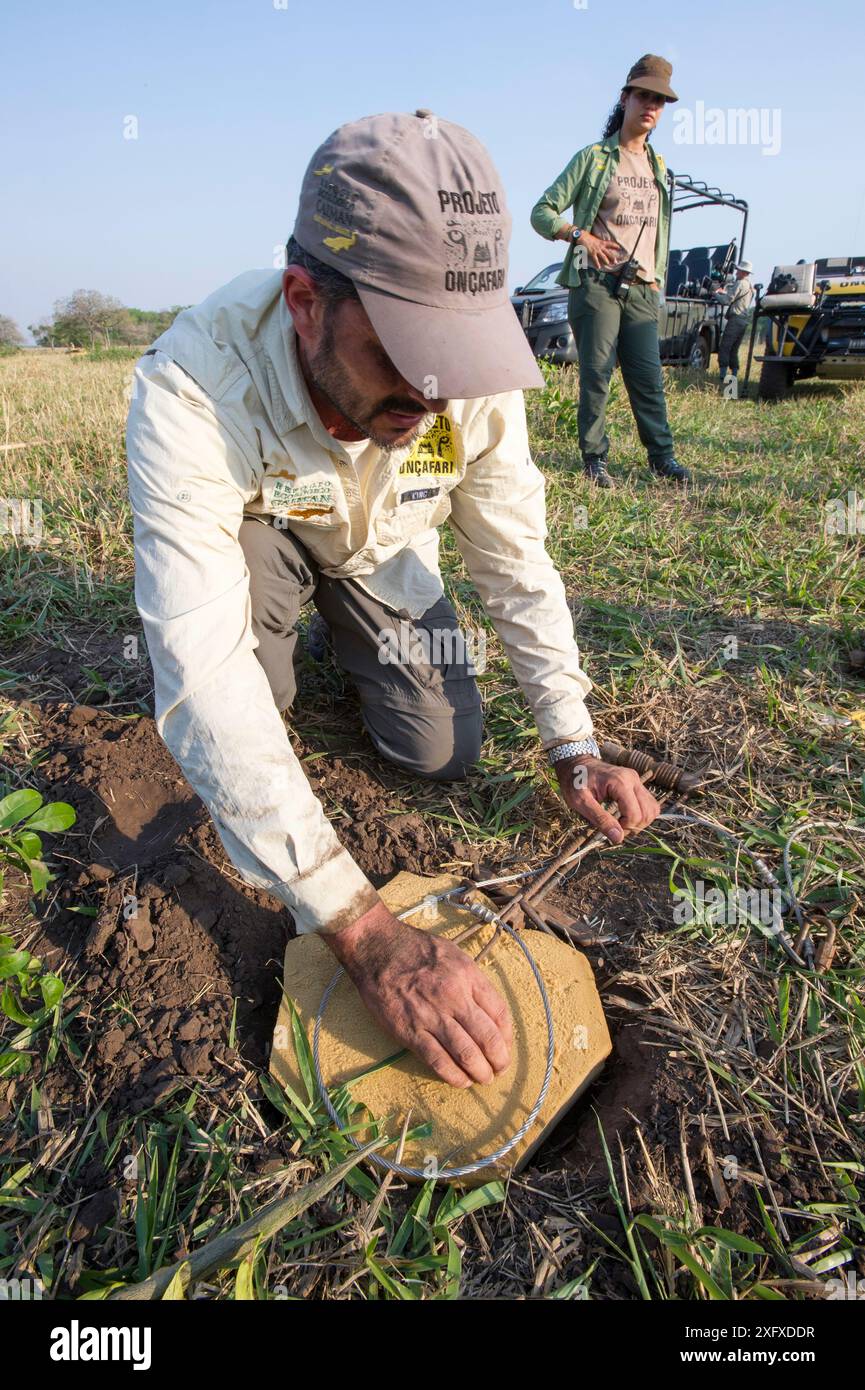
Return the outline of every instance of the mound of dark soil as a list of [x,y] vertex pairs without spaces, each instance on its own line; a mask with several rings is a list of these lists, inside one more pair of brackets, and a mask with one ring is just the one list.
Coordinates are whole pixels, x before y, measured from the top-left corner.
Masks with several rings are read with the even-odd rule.
[[[77,988],[84,1005],[74,1027],[85,1055],[77,1068],[62,1054],[44,1079],[45,1094],[55,1107],[73,1112],[102,1100],[115,1112],[136,1112],[159,1104],[179,1086],[195,1082],[217,1102],[227,1105],[250,1067],[265,1067],[279,1000],[282,953],[294,924],[280,901],[243,883],[225,854],[205,808],[191,790],[147,717],[117,718],[94,707],[48,702],[28,707],[40,720],[37,744],[46,751],[38,773],[46,798],[72,803],[79,818],[53,859],[58,875],[33,949]],[[344,814],[335,821],[338,836],[374,882],[381,884],[398,870],[435,874],[448,859],[466,857],[466,846],[442,835],[421,815],[399,810],[375,776],[336,757],[308,763],[310,780],[325,805],[338,804]],[[607,1122],[629,1124],[628,1111],[645,1115],[658,1070],[657,1049],[641,1049],[632,1028],[620,1031],[605,1077],[593,1090],[592,1103]],[[607,917],[628,934],[636,927],[635,894],[625,883],[619,906],[604,896]],[[581,1163],[595,1164],[599,1157],[593,1116],[574,1135]],[[593,874],[586,879],[586,901],[592,906]],[[299,757],[308,751],[295,739]]]

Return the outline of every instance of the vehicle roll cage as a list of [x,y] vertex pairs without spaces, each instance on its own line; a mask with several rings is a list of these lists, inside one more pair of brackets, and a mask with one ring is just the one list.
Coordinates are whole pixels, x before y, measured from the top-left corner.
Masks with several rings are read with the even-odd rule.
[[676,174],[669,172],[668,177],[671,205],[671,212],[685,211],[704,206],[725,206],[741,213],[743,218],[741,237],[739,241],[738,255],[740,260],[744,254],[749,209],[746,201],[684,174]]

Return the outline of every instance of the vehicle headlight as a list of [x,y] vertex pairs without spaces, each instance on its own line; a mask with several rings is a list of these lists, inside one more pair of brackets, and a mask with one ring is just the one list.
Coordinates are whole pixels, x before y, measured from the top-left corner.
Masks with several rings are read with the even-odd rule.
[[555,302],[541,309],[534,319],[535,324],[562,322],[567,319],[567,299]]

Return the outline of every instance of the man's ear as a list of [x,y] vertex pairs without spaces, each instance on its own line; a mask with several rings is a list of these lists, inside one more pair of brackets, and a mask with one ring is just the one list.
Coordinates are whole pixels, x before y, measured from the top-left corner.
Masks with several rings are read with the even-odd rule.
[[301,340],[312,343],[316,342],[321,334],[324,315],[324,303],[312,277],[306,269],[301,266],[292,264],[286,267],[283,273],[282,284],[283,295],[297,333]]

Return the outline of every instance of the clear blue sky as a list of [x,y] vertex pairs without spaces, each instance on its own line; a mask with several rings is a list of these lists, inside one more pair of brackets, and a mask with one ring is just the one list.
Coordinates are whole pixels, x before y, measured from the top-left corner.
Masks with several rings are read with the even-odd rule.
[[[145,4],[6,0],[0,33],[5,59],[0,110],[5,211],[0,226],[0,310],[25,326],[50,312],[54,300],[78,288],[96,288],[145,309],[196,301],[244,269],[272,265],[273,245],[284,242],[293,224],[299,180],[315,145],[340,122],[377,111],[425,107],[468,127],[487,143],[500,170],[514,218],[510,281],[513,287],[557,255],[527,224],[531,205],[576,149],[595,138],[633,60],[648,50],[670,58],[680,106],[667,108],[654,142],[672,167],[747,198],[752,209],[748,251],[764,281],[774,262],[865,252],[865,159],[861,118],[865,21],[861,0],[815,6],[802,0],[705,3],[557,0],[508,5],[491,0],[369,1],[237,0],[148,0]],[[765,156],[759,144],[684,144],[674,141],[673,113],[706,107],[780,110],[781,151]],[[732,215],[693,213],[674,231],[674,245],[722,240],[734,230]],[[137,116],[139,139],[122,138],[126,116]]]

